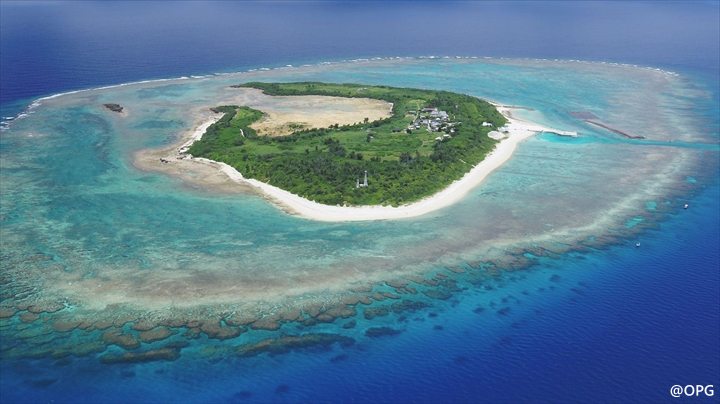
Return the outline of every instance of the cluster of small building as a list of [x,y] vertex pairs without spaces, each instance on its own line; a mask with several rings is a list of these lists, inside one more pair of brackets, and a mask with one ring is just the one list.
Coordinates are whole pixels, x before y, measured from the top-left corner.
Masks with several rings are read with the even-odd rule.
[[[415,119],[407,128],[409,134],[413,130],[417,130],[422,128],[426,128],[428,132],[443,132],[445,133],[435,138],[436,141],[444,141],[452,138],[452,134],[456,132],[455,128],[459,123],[450,121],[450,118],[447,112],[433,107],[426,107],[415,113]],[[482,126],[490,127],[494,125],[489,122],[483,122]]]
[[444,136],[440,136],[435,140],[446,138],[451,138],[450,134],[455,132],[454,126],[457,124],[450,121],[448,113],[444,111],[429,107],[430,108],[424,108],[416,113],[416,116],[413,122],[408,126],[407,130],[417,130],[421,128],[426,128],[430,132],[446,132]]

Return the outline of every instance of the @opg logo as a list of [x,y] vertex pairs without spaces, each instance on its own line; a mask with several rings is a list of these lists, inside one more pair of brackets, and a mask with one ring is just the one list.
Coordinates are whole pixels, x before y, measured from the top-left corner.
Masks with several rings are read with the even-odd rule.
[[673,385],[670,389],[670,393],[672,397],[680,397],[684,396],[689,397],[698,397],[702,395],[709,397],[714,396],[714,385],[687,385],[683,386],[679,385]]

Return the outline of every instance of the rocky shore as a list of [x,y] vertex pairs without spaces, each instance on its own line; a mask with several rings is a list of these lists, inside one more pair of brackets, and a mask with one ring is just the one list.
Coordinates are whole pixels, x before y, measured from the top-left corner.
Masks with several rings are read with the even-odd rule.
[[111,111],[119,113],[122,113],[124,109],[125,108],[120,105],[115,103],[107,103],[103,104],[103,106]]

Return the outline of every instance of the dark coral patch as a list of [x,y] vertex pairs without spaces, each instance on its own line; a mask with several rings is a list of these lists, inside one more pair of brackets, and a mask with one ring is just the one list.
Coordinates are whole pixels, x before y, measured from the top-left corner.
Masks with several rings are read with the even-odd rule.
[[231,402],[239,400],[242,401],[252,398],[253,394],[253,392],[247,390],[243,390],[234,394],[232,398]]
[[38,303],[28,307],[27,310],[32,313],[39,314],[44,312],[49,313],[53,313],[58,311],[64,308],[64,305],[57,303]]
[[429,304],[424,302],[419,301],[407,300],[403,300],[394,303],[390,306],[394,313],[401,313],[407,311],[415,311],[423,309],[429,307]]
[[16,309],[12,307],[1,307],[0,310],[0,319],[2,319],[9,318],[13,316],[17,313],[17,309]]
[[224,319],[226,324],[232,326],[245,326],[250,324],[254,322],[258,319],[255,315],[248,313],[234,313],[234,314]]
[[157,361],[165,360],[166,361],[173,361],[179,358],[180,355],[179,350],[165,347],[158,349],[141,352],[127,352],[120,354],[107,354],[100,357],[101,362],[106,364],[125,363],[135,363]]
[[42,379],[38,379],[26,380],[26,382],[34,387],[41,388],[45,388],[57,382],[59,380],[55,378],[40,378]]
[[105,343],[109,345],[116,345],[121,347],[125,349],[134,349],[140,347],[140,341],[132,335],[124,334],[118,331],[107,331],[103,333],[102,339]]
[[254,322],[250,325],[251,328],[257,330],[261,330],[274,331],[280,329],[281,323],[278,317],[274,316],[266,316],[259,319]]
[[228,339],[234,338],[240,335],[244,330],[240,328],[223,326],[217,321],[209,321],[201,323],[200,330],[208,336],[208,338],[223,340]]
[[377,317],[385,316],[389,314],[389,310],[387,307],[383,306],[378,306],[380,307],[369,307],[364,310],[364,316],[366,319],[371,320]]
[[424,291],[423,294],[432,299],[445,300],[449,299],[451,297],[451,293],[449,291],[442,289],[430,289]]
[[279,316],[282,321],[293,322],[291,321],[296,321],[300,319],[302,315],[302,313],[300,309],[289,309],[280,313]]
[[501,336],[503,337],[499,338],[497,344],[503,346],[511,346],[513,343],[512,337],[508,336]]
[[[303,322],[303,323],[308,326],[314,325],[318,323],[328,323],[333,322],[338,318],[349,318],[356,315],[356,311],[354,307],[345,303],[340,303],[328,306],[324,304],[315,304],[304,306],[304,312],[310,317]],[[364,303],[364,300],[370,298],[365,297],[360,299],[359,302]],[[346,299],[349,301],[354,299]]]
[[150,330],[144,331],[139,333],[139,337],[141,341],[146,343],[150,343],[158,341],[163,340],[176,333],[162,326],[161,327],[157,327]]
[[363,296],[359,295],[350,295],[348,296],[344,296],[340,301],[344,304],[351,305],[355,305],[361,302]]
[[380,337],[389,336],[400,334],[403,330],[400,330],[388,327],[372,327],[365,330],[365,335],[372,338],[376,338]]
[[58,367],[67,366],[71,364],[72,363],[71,359],[65,357],[54,362],[54,366]]
[[395,289],[401,289],[405,288],[408,284],[408,282],[407,281],[399,280],[394,280],[392,281],[386,281],[385,283],[389,286]]
[[151,330],[156,327],[156,326],[155,322],[154,322],[146,320],[144,321],[138,321],[134,323],[132,328],[137,331],[147,331]]
[[39,315],[35,313],[27,312],[25,312],[20,315],[20,320],[25,323],[35,322],[38,318],[39,320]]
[[297,336],[285,336],[274,339],[272,338],[263,340],[256,343],[243,345],[239,346],[237,350],[238,354],[243,357],[248,357],[266,353],[273,355],[281,354],[296,350],[314,348],[326,348],[336,343],[342,346],[349,346],[355,343],[354,339],[348,337],[335,334],[316,333],[314,334],[308,334]]
[[97,321],[93,324],[93,328],[99,330],[104,330],[111,327],[112,326],[112,322],[108,321],[100,320],[101,321]]
[[498,310],[497,309],[497,314],[500,315],[505,316],[509,315],[509,314],[511,310],[509,307],[504,307]]
[[75,343],[70,346],[67,352],[77,356],[84,356],[104,351],[106,349],[106,345],[103,341],[98,340],[94,341],[90,341],[81,343]]
[[319,320],[321,316],[325,316],[328,318],[332,318],[333,321],[336,318],[349,318],[354,316],[357,314],[354,308],[344,304],[338,304],[328,308],[318,315]]

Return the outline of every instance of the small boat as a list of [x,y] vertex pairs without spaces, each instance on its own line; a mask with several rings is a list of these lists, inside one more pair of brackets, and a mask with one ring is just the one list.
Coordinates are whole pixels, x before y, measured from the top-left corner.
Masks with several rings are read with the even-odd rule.
[[641,244],[642,243],[638,242],[635,244],[636,248],[637,248],[641,246]]
[[687,204],[684,204],[683,208],[686,209],[690,208],[689,207],[689,204],[685,203]]

